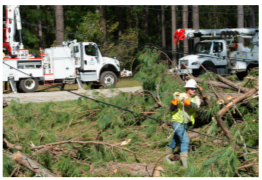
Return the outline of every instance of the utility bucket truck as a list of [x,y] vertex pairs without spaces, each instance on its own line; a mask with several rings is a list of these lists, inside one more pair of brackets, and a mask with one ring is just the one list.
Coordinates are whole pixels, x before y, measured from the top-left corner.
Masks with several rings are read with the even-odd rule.
[[[14,92],[20,91],[21,92],[33,92],[37,90],[39,82],[45,84],[47,83],[62,82],[63,84],[77,82],[80,88],[83,88],[82,82],[98,82],[107,87],[111,85],[116,85],[118,76],[120,76],[120,62],[114,58],[103,57],[96,43],[90,42],[77,42],[77,40],[63,42],[63,47],[55,47],[47,48],[39,55],[30,54],[28,49],[23,48],[21,32],[22,27],[21,24],[21,20],[19,10],[19,5],[7,5],[6,12],[6,21],[4,22],[3,37],[3,49],[5,56],[3,59],[3,81],[9,83]],[[20,43],[14,41],[15,33],[15,23],[20,34]]]
[[[205,70],[200,66],[202,65],[209,71],[225,76],[231,74],[236,73],[239,79],[242,79],[246,74],[248,69],[252,67],[258,66],[259,60],[259,41],[258,28],[238,28],[234,29],[203,29],[199,30],[187,29],[179,29],[175,32],[174,37],[174,43],[176,43],[180,40],[184,40],[186,38],[192,38],[196,37],[207,38],[221,38],[214,40],[207,40],[201,41],[195,44],[194,49],[194,54],[185,56],[179,59],[177,70],[178,74],[182,75],[182,76],[188,73],[188,71],[195,76],[205,73]],[[242,43],[233,43],[235,37],[249,38],[253,47],[251,49],[244,47]]]

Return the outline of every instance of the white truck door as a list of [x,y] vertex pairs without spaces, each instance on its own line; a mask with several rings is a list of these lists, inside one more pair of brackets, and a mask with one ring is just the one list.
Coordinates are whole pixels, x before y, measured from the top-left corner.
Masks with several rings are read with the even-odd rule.
[[86,44],[88,45],[84,45],[84,61],[83,59],[84,63],[83,62],[84,66],[84,70],[97,70],[97,66],[99,63],[99,58],[98,54],[97,47],[91,44]]
[[226,51],[226,47],[224,43],[226,42],[216,41],[214,43],[213,41],[212,52],[212,53],[216,62],[214,63],[219,66],[220,65],[225,65],[227,64]]

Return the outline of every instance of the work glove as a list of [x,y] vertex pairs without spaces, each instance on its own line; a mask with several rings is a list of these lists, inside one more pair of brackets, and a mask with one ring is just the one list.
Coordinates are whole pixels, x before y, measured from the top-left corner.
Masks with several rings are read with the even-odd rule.
[[198,108],[197,104],[190,101],[190,99],[183,97],[182,101],[185,105],[189,106],[194,109],[197,110],[195,109],[199,109]]

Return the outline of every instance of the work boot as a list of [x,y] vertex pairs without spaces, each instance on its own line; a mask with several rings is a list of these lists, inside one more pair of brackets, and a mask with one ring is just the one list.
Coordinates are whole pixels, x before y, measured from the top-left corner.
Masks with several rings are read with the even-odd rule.
[[186,168],[187,168],[187,164],[188,152],[181,152],[180,155],[180,159],[182,163],[182,165]]
[[169,164],[175,164],[173,163],[175,162],[170,159],[171,158],[173,153],[173,149],[171,148],[167,145],[166,147],[166,151],[164,152],[168,155],[166,155],[166,159]]

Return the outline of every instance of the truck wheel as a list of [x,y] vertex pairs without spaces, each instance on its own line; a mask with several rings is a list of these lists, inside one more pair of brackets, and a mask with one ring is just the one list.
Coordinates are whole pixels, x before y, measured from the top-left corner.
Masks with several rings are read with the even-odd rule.
[[19,84],[19,89],[24,92],[27,93],[31,92],[35,92],[37,89],[39,84],[38,79],[35,79],[30,78],[26,79],[22,79]]
[[103,86],[107,87],[107,88],[111,85],[115,86],[117,82],[117,76],[115,75],[116,74],[110,71],[106,71],[102,73],[100,77],[100,82]]
[[[205,66],[206,70],[209,70],[207,71],[212,72],[217,73],[217,72],[216,68],[211,66],[207,66],[206,68]],[[208,73],[202,68],[201,69],[199,73],[199,75],[206,74]]]
[[247,71],[242,71],[244,72],[240,72],[236,73],[236,74],[238,78],[238,79],[242,81],[247,74]]

